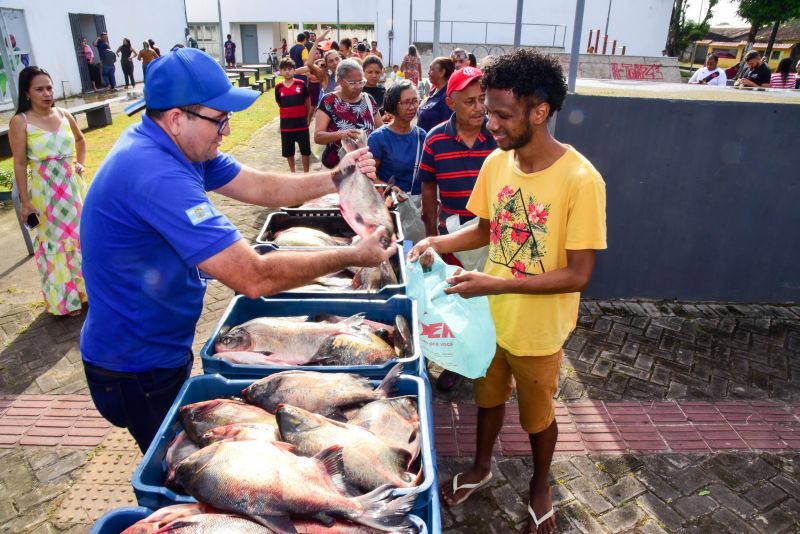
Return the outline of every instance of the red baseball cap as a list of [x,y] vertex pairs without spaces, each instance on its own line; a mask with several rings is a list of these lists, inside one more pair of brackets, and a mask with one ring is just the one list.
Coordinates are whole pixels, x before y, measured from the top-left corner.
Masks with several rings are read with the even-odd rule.
[[446,96],[450,97],[452,92],[462,90],[466,87],[473,81],[482,77],[483,73],[480,69],[468,66],[454,72],[451,76],[448,82]]

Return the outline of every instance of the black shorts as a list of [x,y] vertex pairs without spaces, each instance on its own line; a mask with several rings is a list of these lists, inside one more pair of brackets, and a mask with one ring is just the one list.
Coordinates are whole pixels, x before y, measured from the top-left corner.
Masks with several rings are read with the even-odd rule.
[[299,145],[301,156],[310,156],[311,152],[310,143],[309,130],[302,130],[286,132],[281,131],[282,157],[294,157],[295,153],[295,142]]

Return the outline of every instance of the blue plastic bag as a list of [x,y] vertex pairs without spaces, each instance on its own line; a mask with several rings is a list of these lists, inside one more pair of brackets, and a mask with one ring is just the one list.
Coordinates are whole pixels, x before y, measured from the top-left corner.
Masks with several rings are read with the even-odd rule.
[[430,271],[424,271],[418,261],[407,264],[407,295],[417,300],[422,355],[446,369],[472,379],[484,376],[495,354],[496,334],[489,307],[488,297],[483,296],[466,299],[456,294],[447,295],[444,290],[451,285],[445,280],[453,275],[458,268],[446,264],[436,253]]

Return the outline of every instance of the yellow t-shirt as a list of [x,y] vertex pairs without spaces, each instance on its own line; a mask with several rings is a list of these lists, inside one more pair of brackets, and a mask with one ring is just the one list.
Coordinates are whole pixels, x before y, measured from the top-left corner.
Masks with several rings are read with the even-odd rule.
[[[514,151],[495,150],[484,162],[466,209],[479,217],[490,220],[490,252],[484,270],[487,274],[504,278],[533,276],[565,267],[567,262],[566,250],[606,249],[605,182],[592,164],[571,146],[567,152],[548,168],[542,171],[528,174],[522,172],[514,163]],[[506,294],[488,297],[495,325],[498,345],[517,356],[542,356],[558,352],[576,324],[580,296],[578,292],[549,295]]]

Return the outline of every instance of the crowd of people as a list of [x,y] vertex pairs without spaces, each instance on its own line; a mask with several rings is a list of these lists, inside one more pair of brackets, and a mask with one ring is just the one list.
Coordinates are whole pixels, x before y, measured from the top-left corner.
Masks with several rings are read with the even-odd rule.
[[[33,229],[47,311],[60,315],[80,313],[88,298],[90,305],[81,336],[81,352],[89,390],[98,411],[114,425],[128,429],[142,450],[146,450],[192,367],[191,345],[209,276],[249,297],[279,293],[349,266],[377,266],[397,252],[394,241],[386,248],[382,227],[353,246],[310,253],[257,254],[207,196],[208,190],[244,202],[267,206],[295,205],[332,192],[340,171],[355,164],[376,183],[393,181],[407,210],[402,220],[415,220],[422,229],[407,259],[429,265],[434,251],[450,263],[465,268],[450,279],[446,292],[468,297],[488,294],[497,333],[497,350],[485,377],[474,381],[478,414],[474,463],[441,486],[444,503],[456,507],[491,479],[490,460],[514,382],[520,399],[520,423],[530,437],[533,465],[530,489],[528,532],[551,533],[556,529],[548,476],[558,434],[554,406],[563,344],[576,323],[578,297],[591,278],[596,250],[606,248],[604,181],[587,159],[552,137],[547,124],[566,98],[565,74],[557,60],[526,49],[485,61],[480,70],[467,53],[435,58],[430,68],[431,90],[423,96],[411,76],[390,78],[379,56],[351,41],[337,50],[321,36],[308,47],[301,38],[279,63],[283,81],[276,87],[284,157],[300,146],[304,170],[308,171],[309,119],[315,120],[314,141],[326,146],[323,162],[330,170],[301,174],[257,171],[218,151],[224,136],[231,135],[230,116],[249,107],[261,93],[232,86],[221,66],[203,51],[180,47],[150,62],[143,99],[130,106],[129,113],[145,109],[141,122],[123,133],[86,192],[82,177],[86,143],[72,116],[55,105],[52,78],[45,70],[30,66],[20,73],[20,103],[9,129],[23,218]],[[345,138],[360,139],[366,133],[368,147],[348,152],[338,149]],[[459,376],[442,372],[437,385],[444,390],[458,387]],[[307,85],[315,78],[320,85],[319,101],[313,105]],[[124,41],[129,59],[138,54]]]
[[[122,39],[122,43],[114,50],[106,31],[102,31],[90,44],[85,37],[80,38],[78,45],[79,56],[83,58],[88,71],[92,88],[87,92],[108,91],[117,91],[116,64],[119,59],[124,78],[124,89],[136,88],[134,68],[134,60],[140,61],[142,68],[142,79],[146,81],[147,69],[148,65],[156,58],[161,56],[161,51],[152,38],[143,41],[138,51],[127,37]],[[184,47],[198,48],[197,41],[186,31],[186,44],[176,43],[169,51]],[[93,48],[97,50],[96,55]]]
[[[751,88],[800,89],[800,60],[795,64],[795,72],[792,71],[792,58],[785,58],[780,61],[774,73],[758,51],[752,50],[745,55],[742,75],[733,83],[733,87],[740,87]],[[718,66],[719,58],[715,53],[707,54],[705,65],[693,73],[688,83],[724,87],[728,85],[728,80],[737,75],[740,66],[736,65],[728,69],[723,69]]]

